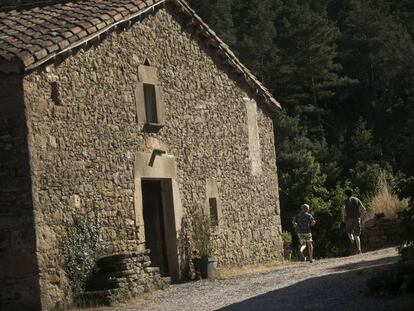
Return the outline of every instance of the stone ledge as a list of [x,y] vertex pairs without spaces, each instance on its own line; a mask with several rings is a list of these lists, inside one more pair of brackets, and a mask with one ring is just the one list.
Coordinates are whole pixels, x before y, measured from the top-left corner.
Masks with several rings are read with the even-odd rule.
[[89,301],[99,304],[111,304],[119,299],[124,300],[144,292],[166,288],[171,282],[171,278],[167,277],[161,277],[159,267],[150,267],[149,254],[149,250],[137,252],[129,252],[121,253],[99,258],[97,265],[98,269],[87,283],[87,292],[81,297],[83,301]]

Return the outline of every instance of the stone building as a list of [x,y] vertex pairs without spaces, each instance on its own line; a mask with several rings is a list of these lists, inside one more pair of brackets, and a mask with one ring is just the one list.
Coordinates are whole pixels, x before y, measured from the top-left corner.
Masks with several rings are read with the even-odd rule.
[[183,247],[189,211],[202,207],[210,216],[215,227],[215,253],[219,266],[251,264],[281,259],[282,247],[272,115],[280,109],[278,102],[216,35],[183,0],[84,0],[0,9],[0,310],[27,310],[50,309],[67,295],[67,280],[62,268],[60,240],[67,227],[71,226],[74,215],[87,217],[92,210],[99,211],[101,227],[100,241],[104,254],[151,249],[151,261],[162,268],[160,273],[178,282],[183,276]]

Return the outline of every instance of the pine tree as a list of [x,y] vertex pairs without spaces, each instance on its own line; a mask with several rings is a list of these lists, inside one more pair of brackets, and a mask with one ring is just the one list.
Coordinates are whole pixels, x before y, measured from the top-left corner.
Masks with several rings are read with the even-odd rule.
[[235,20],[237,27],[237,42],[236,47],[242,61],[266,84],[271,81],[272,70],[278,54],[278,50],[275,44],[276,30],[274,25],[274,21],[277,15],[277,11],[280,7],[280,0],[241,0],[238,4]]
[[326,8],[321,12],[314,11],[308,3],[300,3],[296,1],[284,0],[284,9],[277,24],[278,33],[277,42],[280,52],[280,60],[275,68],[274,81],[274,89],[280,100],[292,115],[298,115],[306,126],[313,139],[320,140],[324,138],[324,114],[330,99],[334,97],[338,88],[352,82],[341,74],[342,66],[336,61],[337,53],[336,41],[340,32],[327,17]]
[[301,126],[298,118],[290,117],[284,112],[277,115],[275,122],[277,126],[275,133],[277,144],[278,165],[281,202],[281,209],[284,228],[290,228],[290,223],[292,218],[297,212],[302,203],[312,201],[316,201],[318,197],[322,198],[326,197],[327,191],[324,186],[326,176],[321,172],[319,164],[314,156],[313,144],[306,136],[306,130]]
[[394,15],[398,17],[399,22],[405,27],[413,39],[414,37],[414,1],[410,0],[387,0],[390,10]]
[[194,9],[208,24],[220,37],[226,43],[231,46],[235,44],[235,31],[233,21],[233,0],[191,0],[190,4]]
[[[341,58],[348,75],[359,80],[359,85],[344,103],[344,114],[354,117],[345,119],[343,123],[349,123],[360,115],[364,115],[369,127],[373,127],[373,140],[381,146],[381,163],[388,162],[397,170],[401,170],[414,177],[414,168],[412,159],[414,155],[414,135],[413,131],[414,115],[414,42],[407,30],[409,27],[402,23],[400,17],[390,10],[389,2],[376,0],[359,0],[352,1],[341,28],[344,35],[341,46]],[[369,159],[365,159],[364,163],[376,162],[374,153]]]

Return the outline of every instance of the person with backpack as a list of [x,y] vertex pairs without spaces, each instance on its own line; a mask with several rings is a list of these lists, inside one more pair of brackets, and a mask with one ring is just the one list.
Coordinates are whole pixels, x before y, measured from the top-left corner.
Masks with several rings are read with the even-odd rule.
[[295,216],[293,220],[293,224],[297,233],[299,240],[301,246],[299,251],[302,258],[302,260],[306,261],[306,258],[303,253],[306,247],[307,247],[309,258],[309,262],[312,263],[313,261],[313,246],[312,241],[311,226],[315,226],[316,222],[313,216],[309,212],[310,208],[308,204],[302,204],[300,213]]
[[352,196],[352,190],[348,189],[344,192],[347,197],[344,202],[344,205],[342,211],[342,220],[345,224],[345,230],[351,243],[351,248],[356,247],[356,251],[359,255],[362,253],[361,248],[361,243],[360,239],[361,231],[361,214],[365,213],[366,209],[360,200],[356,197]]

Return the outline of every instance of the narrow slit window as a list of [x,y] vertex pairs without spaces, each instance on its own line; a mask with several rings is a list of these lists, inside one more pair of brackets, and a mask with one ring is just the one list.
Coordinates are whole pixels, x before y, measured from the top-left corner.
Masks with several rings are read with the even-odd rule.
[[215,198],[209,198],[209,203],[210,217],[211,225],[214,226],[218,226],[219,223],[218,218],[217,201],[217,199]]
[[155,85],[149,84],[144,84],[144,95],[145,105],[146,119],[148,123],[158,123],[157,107]]
[[60,106],[62,105],[59,89],[58,83],[56,82],[52,82],[51,85],[51,95],[52,101],[53,101],[55,105]]
[[157,76],[157,68],[148,65],[148,61],[146,59],[145,64],[138,67],[138,82],[134,92],[137,111],[137,122],[144,125],[143,130],[151,132],[158,132],[165,124],[166,119],[165,116],[165,109],[163,91]]

